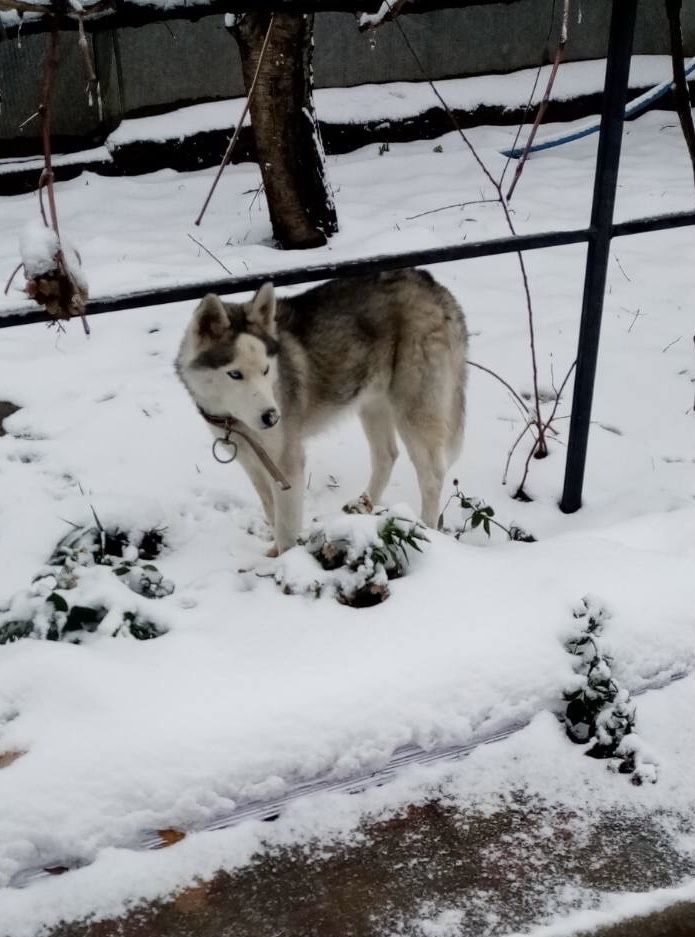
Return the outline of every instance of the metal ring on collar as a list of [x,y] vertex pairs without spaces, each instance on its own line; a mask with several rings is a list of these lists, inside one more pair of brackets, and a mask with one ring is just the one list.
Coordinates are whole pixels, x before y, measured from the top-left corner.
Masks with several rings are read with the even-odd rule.
[[[236,459],[238,451],[238,447],[236,443],[228,437],[218,437],[213,441],[212,448],[212,453],[215,460],[222,464],[228,464],[232,462]],[[217,449],[220,443],[221,444],[232,449],[232,451],[229,458],[224,458],[219,455]]]

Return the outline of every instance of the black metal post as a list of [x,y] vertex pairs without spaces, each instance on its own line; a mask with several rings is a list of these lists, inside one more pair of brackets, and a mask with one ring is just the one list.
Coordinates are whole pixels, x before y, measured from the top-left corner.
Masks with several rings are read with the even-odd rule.
[[620,155],[637,5],[637,0],[613,0],[601,123],[600,129],[588,247],[573,399],[563,493],[559,508],[566,513],[576,512],[581,504],[589,429],[611,238]]

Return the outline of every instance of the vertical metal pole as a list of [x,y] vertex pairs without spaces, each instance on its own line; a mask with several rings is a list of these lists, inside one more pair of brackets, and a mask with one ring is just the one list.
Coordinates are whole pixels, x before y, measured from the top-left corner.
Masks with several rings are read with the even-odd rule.
[[605,288],[622,139],[624,112],[627,101],[628,82],[637,4],[637,0],[613,0],[601,121],[590,227],[591,233],[588,245],[571,419],[563,494],[559,507],[566,513],[573,513],[581,507],[581,501]]

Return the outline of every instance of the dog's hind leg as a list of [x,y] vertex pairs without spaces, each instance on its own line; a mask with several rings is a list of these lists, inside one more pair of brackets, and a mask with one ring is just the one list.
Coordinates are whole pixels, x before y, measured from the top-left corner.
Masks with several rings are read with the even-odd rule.
[[370,400],[362,404],[359,415],[369,444],[371,461],[371,475],[366,492],[373,505],[379,503],[390,478],[398,453],[393,415],[390,404],[387,400]]
[[440,421],[420,418],[416,421],[408,414],[402,411],[397,416],[398,429],[416,471],[421,495],[421,518],[426,525],[433,528],[437,526],[444,478],[447,466],[447,449],[448,434],[447,427]]

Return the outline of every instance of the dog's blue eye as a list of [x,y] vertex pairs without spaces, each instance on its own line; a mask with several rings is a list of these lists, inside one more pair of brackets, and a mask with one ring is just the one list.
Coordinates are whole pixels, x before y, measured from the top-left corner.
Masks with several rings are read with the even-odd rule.
[[243,380],[243,375],[240,371],[236,370],[232,370],[227,372],[230,378],[234,380]]

